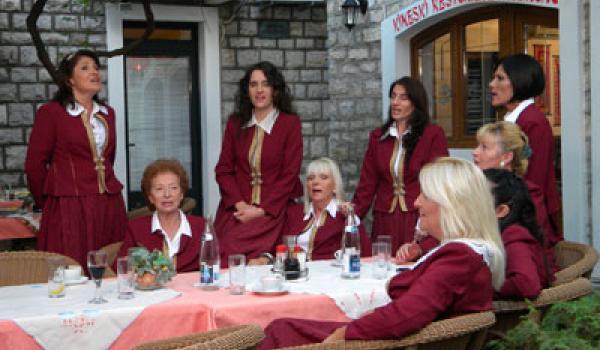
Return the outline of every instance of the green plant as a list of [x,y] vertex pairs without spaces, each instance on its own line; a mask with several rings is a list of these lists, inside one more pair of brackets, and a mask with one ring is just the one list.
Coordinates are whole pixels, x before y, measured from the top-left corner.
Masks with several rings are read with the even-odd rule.
[[133,261],[133,267],[135,272],[138,276],[142,276],[147,273],[155,275],[166,275],[168,280],[175,275],[175,269],[171,260],[160,251],[155,248],[151,253],[144,247],[135,247],[130,251],[130,256]]
[[557,303],[548,309],[540,325],[531,319],[532,312],[537,312],[531,305],[529,314],[521,317],[522,321],[514,328],[508,331],[502,339],[490,341],[485,346],[484,350],[595,350],[600,349],[600,291],[579,300]]

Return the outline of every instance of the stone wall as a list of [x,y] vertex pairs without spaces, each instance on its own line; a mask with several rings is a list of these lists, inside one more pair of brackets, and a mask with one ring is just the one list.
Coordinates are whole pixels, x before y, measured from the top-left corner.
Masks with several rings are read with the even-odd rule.
[[[26,19],[33,0],[0,0],[0,183],[23,186],[24,182],[23,169],[27,143],[37,106],[51,98],[56,88],[45,68],[40,64],[29,33],[26,28]],[[50,58],[54,62],[71,52],[83,47],[87,47],[93,50],[105,49],[105,34],[104,7],[102,2],[96,2],[93,9],[87,9],[84,17],[84,6],[72,3],[68,0],[49,0],[45,7],[44,13],[37,22],[42,38],[46,44]]]
[[[222,114],[224,123],[234,108],[234,96],[237,90],[237,84],[245,72],[245,68],[259,61],[268,60],[281,69],[294,95],[294,106],[302,121],[304,148],[304,166],[312,159],[328,155],[329,123],[331,116],[325,112],[325,106],[328,99],[328,61],[326,45],[327,31],[325,5],[302,5],[248,6],[242,7],[237,16],[232,18],[234,4],[220,7],[222,37],[221,44]],[[261,38],[257,35],[259,22],[271,20],[282,20],[289,21],[289,37],[277,39]]]

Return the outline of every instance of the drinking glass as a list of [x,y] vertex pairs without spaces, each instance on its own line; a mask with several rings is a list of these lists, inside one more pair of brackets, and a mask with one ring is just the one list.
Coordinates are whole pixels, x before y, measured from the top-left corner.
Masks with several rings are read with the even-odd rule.
[[245,256],[240,254],[235,255],[229,255],[228,260],[230,284],[230,294],[236,295],[240,295],[245,293],[246,276],[246,265]]
[[57,298],[64,297],[65,293],[64,272],[64,260],[62,256],[51,256],[47,258],[48,268],[48,296],[51,298]]
[[376,240],[376,242],[382,242],[386,244],[388,250],[387,253],[387,257],[388,265],[387,269],[390,270],[392,269],[391,263],[391,259],[390,259],[392,255],[391,249],[392,251],[392,239],[391,235],[379,235]]
[[387,242],[377,241],[372,244],[373,266],[373,277],[376,279],[383,279],[387,277],[389,264],[389,246]]
[[132,262],[129,258],[125,256],[126,257],[119,257],[117,260],[117,271],[118,293],[118,299],[130,299],[134,298],[134,280],[133,266]]
[[94,298],[88,302],[94,304],[100,304],[105,303],[108,301],[102,297],[101,288],[102,278],[104,273],[107,266],[107,254],[103,251],[90,251],[87,256],[88,268],[90,274],[94,281],[96,285]]

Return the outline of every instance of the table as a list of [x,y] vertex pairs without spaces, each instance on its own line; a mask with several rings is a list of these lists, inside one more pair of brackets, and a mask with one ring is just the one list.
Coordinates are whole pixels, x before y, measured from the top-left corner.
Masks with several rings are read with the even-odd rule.
[[[282,296],[261,296],[250,293],[243,295],[230,295],[228,289],[221,289],[217,291],[204,291],[192,286],[198,279],[198,273],[187,273],[178,275],[166,286],[182,293],[180,297],[148,307],[125,329],[111,346],[110,349],[129,349],[134,345],[142,342],[215,329],[232,325],[253,323],[263,327],[276,318],[285,317],[293,317],[337,321],[348,321],[349,319],[329,296],[321,294],[294,294],[295,287],[290,283],[292,293]],[[0,320],[0,349],[41,349],[36,341],[26,333],[12,320]],[[364,291],[386,296],[383,280],[377,281],[366,278],[353,281],[341,280],[336,284],[352,286],[347,292],[351,295],[356,294],[364,285],[377,286]],[[329,267],[332,275],[320,276],[315,272],[314,280],[322,279],[332,281],[339,276],[339,268]],[[308,267],[322,266],[327,266],[328,262],[310,262]],[[363,266],[363,276],[368,273]],[[318,271],[315,267],[312,271]]]

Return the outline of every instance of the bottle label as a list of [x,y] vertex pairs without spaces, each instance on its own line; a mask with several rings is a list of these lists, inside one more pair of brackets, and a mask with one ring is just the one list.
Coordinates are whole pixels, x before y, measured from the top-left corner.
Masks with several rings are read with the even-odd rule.
[[349,263],[349,271],[352,273],[356,273],[360,272],[360,258],[358,255],[354,254],[350,256]]
[[213,266],[207,265],[206,264],[200,266],[200,283],[205,284],[210,284],[214,283],[214,279]]

